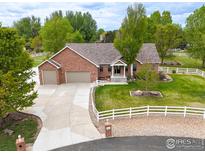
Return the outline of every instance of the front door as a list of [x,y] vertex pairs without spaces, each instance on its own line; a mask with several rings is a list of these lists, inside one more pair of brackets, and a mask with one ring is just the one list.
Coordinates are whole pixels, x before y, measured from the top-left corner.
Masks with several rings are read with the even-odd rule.
[[120,75],[120,70],[121,72],[120,66],[115,66],[114,69],[114,74],[116,75]]

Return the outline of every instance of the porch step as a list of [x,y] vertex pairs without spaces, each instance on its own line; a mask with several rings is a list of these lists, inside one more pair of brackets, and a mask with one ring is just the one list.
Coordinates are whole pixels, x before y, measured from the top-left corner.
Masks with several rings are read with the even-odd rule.
[[126,78],[122,77],[111,77],[111,82],[127,82],[127,78],[125,77]]

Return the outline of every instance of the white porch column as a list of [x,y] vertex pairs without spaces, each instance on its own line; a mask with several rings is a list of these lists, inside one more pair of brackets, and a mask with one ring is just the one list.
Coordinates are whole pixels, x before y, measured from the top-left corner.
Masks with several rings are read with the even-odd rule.
[[112,72],[111,77],[113,77],[114,73],[114,66],[112,66]]
[[130,69],[131,75],[132,78],[133,74],[133,64],[131,64],[130,67],[131,71]]
[[125,72],[126,68],[125,67],[127,66],[124,66],[124,79],[125,77]]

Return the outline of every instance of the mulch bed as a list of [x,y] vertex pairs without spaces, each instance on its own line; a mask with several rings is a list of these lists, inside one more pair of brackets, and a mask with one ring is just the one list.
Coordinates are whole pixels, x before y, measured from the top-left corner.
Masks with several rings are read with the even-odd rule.
[[137,96],[135,97],[140,96],[145,96],[158,97],[162,97],[164,96],[160,93],[162,92],[156,91],[144,91],[139,90],[135,91],[130,91],[130,96]]

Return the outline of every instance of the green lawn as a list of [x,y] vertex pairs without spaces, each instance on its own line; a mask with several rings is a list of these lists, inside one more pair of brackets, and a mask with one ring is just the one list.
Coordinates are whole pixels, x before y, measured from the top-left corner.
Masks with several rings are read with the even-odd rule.
[[37,65],[41,64],[46,58],[45,54],[44,56],[40,56],[32,57],[34,61],[33,66],[34,67],[39,66]]
[[193,68],[198,68],[202,69],[201,66],[202,65],[202,61],[200,59],[196,59],[192,58],[187,55],[181,56],[176,56],[176,53],[174,56],[170,56],[166,58],[165,57],[165,61],[176,61],[181,63],[181,66],[176,66],[178,67]]
[[0,128],[0,151],[12,151],[16,150],[16,146],[15,144],[17,137],[19,134],[23,136],[25,139],[26,143],[33,143],[35,139],[34,138],[35,135],[37,131],[37,125],[38,127],[37,121],[34,120],[30,118],[27,119],[16,123],[9,124],[9,125],[5,127],[14,131],[14,132],[11,136],[7,135],[5,135],[2,130],[6,128]]
[[171,106],[169,105],[178,106],[194,106],[205,107],[205,79],[201,77],[197,76],[181,75],[174,74],[172,75],[173,81],[171,82],[161,82],[156,86],[152,89],[159,91],[163,94],[164,98],[146,97],[133,97],[129,95],[129,91],[134,90],[139,90],[137,89],[143,90],[143,86],[139,83],[130,83],[127,85],[107,85],[99,87],[96,88],[95,98],[96,104],[96,106],[99,111],[112,109],[115,108],[115,109],[120,108],[135,107],[139,106],[150,105]]

